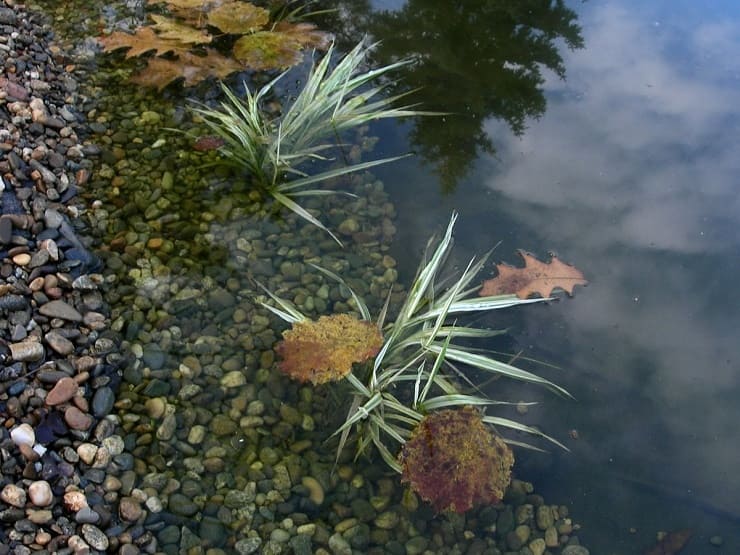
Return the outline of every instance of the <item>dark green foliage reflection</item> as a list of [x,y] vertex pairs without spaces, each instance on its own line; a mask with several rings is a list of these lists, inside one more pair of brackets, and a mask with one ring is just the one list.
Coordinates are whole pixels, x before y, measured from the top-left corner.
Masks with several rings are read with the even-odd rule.
[[561,0],[469,0],[458,2],[439,0],[410,0],[398,11],[374,13],[368,18],[369,32],[381,42],[378,53],[378,64],[412,55],[418,58],[418,64],[404,70],[402,87],[409,89],[421,89],[411,97],[426,110],[453,112],[449,117],[416,118],[410,139],[423,157],[435,166],[445,192],[452,192],[480,151],[493,152],[493,145],[483,129],[483,122],[490,117],[502,118],[517,135],[524,131],[528,119],[540,117],[545,111],[546,101],[541,88],[544,81],[542,67],[549,68],[561,78],[565,78],[565,67],[558,47],[560,40],[571,49],[584,47],[576,13],[565,6]]

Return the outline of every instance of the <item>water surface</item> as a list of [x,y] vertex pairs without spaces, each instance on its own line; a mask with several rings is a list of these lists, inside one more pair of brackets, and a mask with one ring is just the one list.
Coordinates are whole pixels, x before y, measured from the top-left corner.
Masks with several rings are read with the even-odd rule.
[[[481,110],[483,134],[467,169],[458,173],[453,187],[440,176],[437,156],[403,167],[405,187],[393,189],[401,221],[399,228],[404,243],[420,246],[429,228],[444,221],[453,207],[461,211],[460,248],[480,252],[502,239],[494,257],[516,264],[515,248],[524,248],[544,257],[550,250],[585,271],[592,284],[571,299],[521,312],[512,330],[516,346],[529,355],[558,364],[563,370],[549,375],[574,393],[577,403],[548,398],[527,417],[559,437],[568,438],[567,430],[577,429],[579,440],[567,439],[572,454],[520,455],[520,471],[551,492],[550,496],[573,504],[585,527],[582,537],[598,553],[634,553],[649,546],[657,530],[694,528],[690,553],[718,553],[707,539],[720,534],[726,542],[719,552],[737,552],[740,485],[736,470],[740,457],[739,348],[740,310],[734,291],[740,268],[740,201],[738,195],[740,127],[740,10],[734,2],[714,3],[710,9],[691,2],[594,1],[568,4],[575,11],[584,43],[567,45],[563,37],[555,37],[564,73],[539,64],[544,81],[534,85],[547,104],[540,112],[525,112],[523,125],[494,111]],[[489,76],[457,73],[457,79],[441,83],[464,112],[479,98],[465,95],[486,81]],[[449,141],[441,155],[455,156],[466,145]],[[429,10],[444,3],[423,2]],[[527,399],[540,393],[520,392]]]

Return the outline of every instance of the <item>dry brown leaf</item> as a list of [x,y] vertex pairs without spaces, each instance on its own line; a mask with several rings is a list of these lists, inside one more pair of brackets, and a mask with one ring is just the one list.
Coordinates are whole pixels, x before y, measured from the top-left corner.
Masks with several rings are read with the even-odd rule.
[[645,555],[674,555],[680,552],[686,545],[693,534],[692,530],[686,529],[669,532],[659,540],[657,544],[647,551],[646,550]]
[[209,12],[207,18],[208,24],[221,30],[222,32],[232,34],[244,34],[252,32],[263,27],[269,22],[270,12],[266,9],[255,6],[247,2],[240,3],[226,3]]
[[283,33],[295,39],[304,47],[314,48],[322,50],[328,49],[333,39],[332,34],[320,30],[313,24],[304,22],[300,23],[292,23],[285,21],[281,21],[274,26],[274,31]]
[[210,77],[224,78],[230,74],[244,68],[233,59],[225,57],[212,49],[206,49],[206,56],[200,56],[187,52],[182,53],[178,60],[168,60],[161,58],[153,58],[148,60],[147,67],[131,78],[131,81],[143,86],[162,89],[177,78],[184,78],[185,86],[192,86]]
[[292,329],[285,331],[283,335],[284,339],[278,345],[276,349],[281,358],[280,370],[292,378],[302,382],[311,382],[317,384],[340,380],[350,373],[354,363],[360,363],[370,359],[378,353],[383,343],[383,337],[375,324],[360,320],[348,314],[337,314],[328,316],[321,316],[317,321],[304,321],[294,323]]
[[117,31],[98,39],[106,52],[124,48],[130,49],[126,52],[126,58],[136,57],[152,50],[156,51],[157,56],[170,52],[179,52],[187,50],[187,46],[180,41],[162,38],[153,31],[151,27],[138,27],[134,34]]
[[287,68],[302,62],[302,45],[298,40],[286,34],[268,31],[261,31],[244,36],[237,40],[233,48],[234,56],[248,67],[255,70],[263,70]]
[[549,297],[554,289],[561,289],[571,296],[575,285],[584,285],[588,283],[582,272],[573,266],[562,262],[553,255],[549,263],[542,262],[531,254],[520,250],[518,254],[522,257],[525,263],[525,268],[514,267],[506,264],[496,264],[498,274],[495,278],[484,281],[479,292],[479,296],[491,296],[507,294],[514,294],[523,299],[538,294],[544,297]]
[[151,14],[150,17],[156,23],[152,26],[162,38],[174,40],[187,44],[206,44],[212,42],[212,36],[203,31],[190,26],[182,24],[172,19],[156,14]]

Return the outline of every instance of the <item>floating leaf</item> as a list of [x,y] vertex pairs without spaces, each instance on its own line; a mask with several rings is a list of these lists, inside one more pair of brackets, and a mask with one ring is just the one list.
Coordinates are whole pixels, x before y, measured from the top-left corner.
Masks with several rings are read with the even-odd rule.
[[277,351],[281,358],[280,369],[292,378],[302,382],[310,382],[317,384],[340,380],[350,373],[354,363],[361,363],[375,356],[379,351],[383,341],[382,335],[376,326],[370,322],[358,319],[348,314],[338,314],[322,317],[315,321],[306,320],[293,323],[293,328],[283,333],[284,340],[277,345]]
[[256,70],[287,68],[300,63],[302,59],[302,45],[298,40],[285,33],[266,31],[261,31],[239,38],[234,45],[233,52],[235,57],[247,66]]
[[166,39],[161,37],[154,32],[151,27],[138,27],[134,34],[117,31],[98,39],[103,47],[104,51],[113,51],[122,48],[128,48],[126,58],[138,56],[153,50],[159,55],[169,52],[179,52],[187,49],[184,43],[176,40]]
[[674,555],[680,552],[685,546],[687,544],[693,533],[690,529],[683,529],[669,532],[662,537],[655,546],[645,552],[645,555]]
[[208,24],[219,29],[224,33],[237,34],[243,34],[250,33],[265,26],[269,22],[270,12],[263,8],[258,7],[248,2],[243,2],[239,3],[225,3],[209,12],[207,18]]
[[402,468],[402,481],[410,484],[411,488],[438,511],[450,510],[461,514],[479,504],[494,504],[500,502],[510,482],[514,458],[510,448],[483,423],[480,413],[469,406],[459,410],[443,410],[431,413],[424,417],[405,444],[399,457]]
[[333,39],[332,34],[320,30],[313,24],[304,22],[298,23],[292,23],[285,21],[280,21],[275,26],[273,31],[282,33],[291,37],[298,41],[302,46],[324,50],[328,49]]
[[184,78],[185,85],[192,86],[210,77],[224,78],[230,74],[243,69],[235,60],[223,56],[212,49],[206,49],[206,56],[200,56],[187,52],[182,53],[178,60],[168,60],[161,58],[152,58],[148,60],[147,67],[131,78],[131,81],[140,85],[150,87],[163,88],[173,81],[179,78]]
[[179,23],[172,19],[152,13],[150,17],[155,21],[154,28],[161,37],[178,41],[187,44],[206,44],[212,42],[212,36],[203,31],[190,26]]
[[526,264],[524,268],[515,267],[505,264],[496,264],[498,274],[494,279],[485,280],[479,294],[483,296],[492,296],[506,294],[516,294],[520,299],[525,299],[532,295],[538,294],[544,297],[549,297],[555,288],[563,289],[568,295],[573,296],[574,285],[584,285],[588,283],[581,271],[570,265],[562,262],[553,255],[549,263],[542,262],[532,255],[523,251],[517,251]]

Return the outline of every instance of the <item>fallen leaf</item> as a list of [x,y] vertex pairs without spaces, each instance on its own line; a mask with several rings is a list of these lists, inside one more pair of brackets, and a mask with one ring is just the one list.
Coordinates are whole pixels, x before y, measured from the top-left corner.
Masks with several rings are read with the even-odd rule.
[[237,34],[244,34],[252,32],[265,26],[269,21],[270,14],[268,10],[256,6],[247,2],[242,3],[226,3],[209,12],[207,18],[208,24],[217,28],[224,33]]
[[313,24],[304,22],[298,23],[292,23],[285,21],[281,21],[276,24],[273,31],[283,33],[297,40],[302,46],[324,50],[328,49],[333,39],[332,33],[321,31]]
[[484,281],[479,292],[479,296],[492,296],[506,294],[515,294],[522,299],[538,294],[544,297],[549,297],[554,289],[561,289],[571,296],[575,285],[584,285],[588,283],[581,271],[570,265],[562,262],[553,255],[549,263],[542,262],[533,255],[520,250],[516,252],[524,259],[525,266],[521,268],[503,264],[496,265],[498,274],[495,278]]
[[336,314],[328,316],[322,316],[316,321],[303,321],[294,323],[292,329],[283,332],[283,339],[275,349],[282,359],[279,366],[280,370],[292,378],[301,382],[311,381],[314,385],[331,381],[339,381],[351,372],[353,363],[360,363],[370,359],[378,353],[383,343],[383,337],[375,324],[360,320],[348,314]]
[[156,14],[150,14],[150,16],[155,23],[153,27],[160,37],[177,41],[186,44],[206,44],[212,42],[212,36],[204,31],[195,28],[188,25],[184,25],[172,19]]
[[302,58],[302,45],[298,40],[285,33],[266,31],[261,31],[240,37],[234,45],[233,50],[234,57],[253,70],[262,70],[288,68],[301,62]]
[[126,58],[136,57],[153,50],[159,55],[169,52],[177,52],[186,51],[188,47],[183,43],[177,40],[165,39],[156,34],[151,27],[138,27],[134,34],[117,31],[98,39],[103,48],[106,52],[124,48],[130,49],[126,52]]
[[659,540],[657,544],[647,551],[646,550],[645,555],[674,555],[678,553],[683,549],[690,539],[693,533],[692,530],[685,529],[668,532],[663,538]]
[[184,78],[185,86],[192,86],[210,77],[222,79],[230,74],[243,69],[242,65],[230,58],[224,56],[212,49],[206,49],[206,56],[200,56],[187,52],[182,53],[178,60],[169,60],[161,58],[152,58],[148,60],[147,66],[129,80],[142,86],[155,87],[161,90],[170,83],[179,78]]

